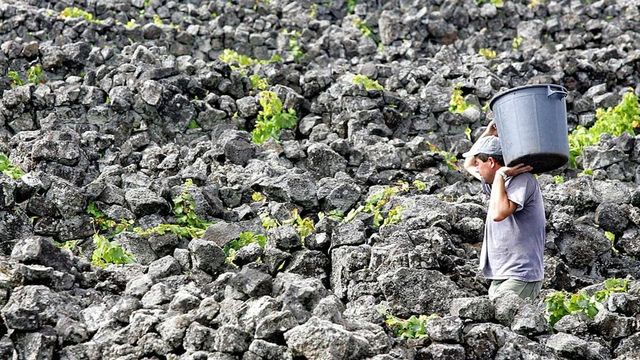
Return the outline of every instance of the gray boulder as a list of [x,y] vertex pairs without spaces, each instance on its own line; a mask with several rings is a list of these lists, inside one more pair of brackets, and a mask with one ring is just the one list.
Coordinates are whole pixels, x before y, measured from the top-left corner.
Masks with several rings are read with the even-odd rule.
[[307,164],[309,169],[313,171],[321,177],[333,177],[337,172],[346,170],[347,161],[340,155],[329,147],[328,145],[319,143],[313,143],[307,150]]
[[250,297],[257,297],[271,294],[273,283],[272,277],[268,274],[253,268],[247,267],[243,267],[241,271],[234,275],[229,281],[229,285],[241,293],[245,294]]
[[215,330],[208,327],[202,325],[194,321],[188,328],[185,333],[183,340],[183,346],[185,350],[190,351],[196,351],[200,350],[207,351],[213,351],[211,340],[215,335]]
[[331,251],[331,265],[330,284],[333,291],[340,299],[344,299],[347,295],[348,288],[354,273],[358,270],[368,267],[371,252],[371,248],[365,244],[359,246],[341,246]]
[[378,282],[387,301],[389,302],[393,309],[392,313],[404,316],[411,314],[421,314],[442,313],[446,312],[452,299],[464,296],[464,292],[459,289],[456,284],[447,277],[438,271],[434,270],[413,269],[404,267],[382,275],[378,278]]
[[615,234],[621,234],[626,228],[629,221],[627,213],[619,204],[605,202],[600,204],[596,209],[595,214],[595,221],[603,230],[612,232]]
[[360,245],[365,243],[366,239],[365,230],[365,226],[363,222],[357,219],[355,219],[347,223],[341,224],[334,229],[331,236],[331,247],[336,248],[343,245]]
[[278,273],[274,282],[273,293],[282,304],[281,311],[290,311],[295,317],[299,324],[306,322],[311,317],[314,310],[318,305],[329,293],[320,280],[309,278],[305,278],[300,275],[289,273]]
[[133,188],[135,189],[130,189],[125,192],[125,198],[132,212],[138,216],[142,216],[157,213],[164,213],[169,210],[169,206],[165,199],[164,199],[151,190],[146,188]]
[[227,353],[242,353],[248,350],[249,348],[251,336],[240,328],[232,325],[224,325],[217,329],[213,341],[213,346],[216,351]]
[[36,332],[28,332],[16,331],[11,334],[11,339],[13,342],[18,358],[19,359],[52,359],[57,345],[57,338],[55,330],[50,326],[46,326]]
[[611,249],[611,243],[600,230],[590,226],[577,224],[573,231],[563,234],[557,244],[561,254],[565,257],[568,264],[574,267],[582,267],[589,266],[598,260],[600,256]]
[[292,329],[285,333],[285,339],[288,347],[292,352],[294,356],[303,356],[310,360],[316,360],[361,359],[370,355],[369,351],[370,345],[364,338],[349,332],[341,326],[315,317],[312,317],[309,321]]
[[36,236],[34,237],[27,237],[20,240],[15,244],[11,253],[11,259],[26,264],[37,264],[49,267],[64,272],[75,272],[73,261],[69,253],[55,246],[53,242],[48,238]]
[[447,342],[462,343],[462,338],[463,322],[459,317],[453,316],[448,316],[440,318],[434,318],[427,323],[426,330],[431,340],[438,342]]
[[179,275],[181,272],[181,267],[177,260],[171,256],[168,255],[164,257],[154,261],[149,265],[148,272],[148,276],[153,280],[157,280],[175,275]]
[[594,327],[598,333],[602,335],[606,339],[618,339],[627,337],[631,335],[635,332],[635,317],[630,317],[622,316],[618,314],[610,312],[606,310],[600,310],[594,319]]
[[466,359],[465,354],[466,354],[465,350],[463,346],[458,344],[432,343],[432,344],[422,349],[418,350],[417,356],[421,359],[430,360],[440,359],[453,360],[462,360]]
[[487,322],[492,320],[495,315],[495,310],[494,306],[489,298],[482,296],[484,297],[458,298],[452,299],[450,307],[450,314],[461,318],[470,319],[479,322]]
[[594,342],[588,342],[576,336],[563,333],[559,333],[551,336],[547,339],[546,346],[554,351],[557,355],[572,358],[576,358],[594,360],[605,360],[611,358],[609,351],[605,347],[598,343]]
[[7,328],[22,331],[35,331],[46,325],[55,325],[58,318],[64,315],[68,316],[72,318],[77,317],[80,311],[77,304],[71,297],[57,293],[52,292],[49,288],[41,285],[30,285],[21,287],[15,288],[6,304],[0,312]]
[[188,248],[191,253],[191,259],[192,267],[203,271],[209,274],[216,274],[221,268],[224,263],[226,256],[221,247],[212,242],[198,239],[194,239],[189,243]]

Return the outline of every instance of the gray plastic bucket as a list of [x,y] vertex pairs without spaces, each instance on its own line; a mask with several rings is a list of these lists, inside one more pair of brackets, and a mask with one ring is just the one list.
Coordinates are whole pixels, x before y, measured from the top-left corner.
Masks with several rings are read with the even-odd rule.
[[569,155],[566,108],[566,102],[567,90],[562,86],[550,84],[542,84],[517,87],[498,94],[490,101],[490,107],[493,111],[503,152],[503,157],[507,166],[512,166],[522,163],[532,165],[534,173],[541,173],[561,167],[568,161]]

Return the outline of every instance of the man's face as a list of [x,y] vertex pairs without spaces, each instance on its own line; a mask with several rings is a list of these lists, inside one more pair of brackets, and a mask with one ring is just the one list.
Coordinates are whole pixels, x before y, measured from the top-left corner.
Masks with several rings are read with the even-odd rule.
[[496,170],[499,168],[498,164],[491,156],[485,161],[483,161],[476,156],[474,160],[475,160],[475,166],[477,170],[480,175],[484,180],[486,182],[490,184],[493,182],[495,175]]

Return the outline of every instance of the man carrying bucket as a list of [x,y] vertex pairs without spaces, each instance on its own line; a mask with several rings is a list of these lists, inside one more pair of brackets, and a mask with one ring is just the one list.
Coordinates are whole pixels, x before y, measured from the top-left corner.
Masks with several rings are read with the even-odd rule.
[[469,173],[482,182],[483,192],[490,196],[480,260],[480,268],[486,278],[492,280],[489,292],[490,299],[494,299],[507,291],[514,292],[522,298],[535,299],[540,292],[544,275],[543,258],[545,239],[545,212],[540,188],[534,176],[530,172],[533,167],[522,164],[506,168],[502,155],[502,149],[495,124],[493,120],[484,132],[468,152],[462,154],[465,158],[464,167]]

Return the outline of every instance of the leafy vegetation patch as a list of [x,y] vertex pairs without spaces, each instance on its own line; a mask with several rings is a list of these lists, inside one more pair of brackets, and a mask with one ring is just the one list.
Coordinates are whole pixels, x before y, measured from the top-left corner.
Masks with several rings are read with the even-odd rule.
[[282,129],[291,129],[296,127],[298,119],[294,109],[283,110],[283,104],[275,92],[269,91],[262,91],[259,95],[259,102],[262,108],[258,114],[255,127],[252,133],[252,141],[257,144],[261,144],[270,138],[278,141]]
[[[411,186],[405,182],[398,182],[397,186],[392,186],[386,187],[379,191],[369,196],[363,205],[361,205],[351,210],[344,219],[343,222],[350,222],[361,212],[369,213],[373,215],[373,224],[376,228],[381,225],[394,224],[400,222],[403,209],[401,206],[396,206],[388,211],[386,215],[382,212],[382,208],[387,204],[388,204],[392,197],[399,193],[406,193],[411,191]],[[413,184],[416,190],[421,191],[425,190],[426,186],[423,182],[416,180]]]
[[496,58],[497,55],[495,51],[487,48],[482,48],[480,49],[479,50],[479,55],[480,55],[489,60]]
[[105,236],[95,232],[93,236],[93,241],[95,245],[95,249],[92,254],[91,261],[93,265],[104,268],[109,264],[125,264],[132,263],[136,261],[134,256],[117,243],[111,241]]
[[352,83],[356,85],[364,87],[366,91],[372,90],[383,91],[384,87],[377,82],[379,81],[370,79],[367,75],[357,74],[353,76]]
[[580,312],[592,319],[596,316],[602,303],[613,293],[627,292],[628,288],[628,280],[624,279],[612,278],[605,281],[603,290],[596,291],[593,296],[589,296],[583,291],[573,294],[562,291],[558,291],[547,295],[545,299],[548,322],[552,326],[563,317],[567,315]]
[[449,104],[449,111],[453,113],[461,113],[471,106],[464,99],[462,90],[459,85],[456,85],[453,90]]
[[289,37],[289,43],[288,41],[289,51],[293,57],[295,62],[299,62],[303,58],[305,54],[299,42],[300,35],[300,31],[295,31],[291,32],[286,32]]
[[358,0],[346,0],[347,13],[351,14],[353,13],[358,2]]
[[486,3],[490,3],[496,7],[496,8],[500,8],[504,6],[504,0],[476,0],[476,4],[479,6],[480,6]]
[[10,160],[4,153],[0,153],[0,172],[10,177],[15,180],[20,179],[24,174],[23,170],[18,166],[13,164]]
[[31,83],[35,85],[45,82],[45,76],[41,65],[37,64],[27,69],[26,74],[26,82],[23,77],[18,71],[12,70],[7,71],[7,77],[10,81],[10,85],[12,88],[25,85],[27,82]]
[[418,339],[428,337],[426,330],[426,326],[428,322],[440,316],[436,314],[426,315],[421,315],[417,316],[413,315],[407,319],[402,319],[391,314],[384,306],[380,306],[377,310],[385,317],[385,323],[387,326],[393,333],[395,337],[407,339]]
[[569,160],[571,167],[577,167],[576,158],[582,154],[585,147],[597,144],[602,134],[609,134],[613,136],[618,136],[625,132],[635,136],[635,129],[640,128],[640,107],[638,103],[638,98],[631,90],[623,95],[621,102],[613,108],[604,109],[600,108],[596,110],[596,120],[593,126],[588,129],[580,125],[569,134],[569,145],[570,149]]
[[356,17],[353,21],[353,25],[360,31],[363,36],[370,38],[375,42],[377,43],[376,39],[375,39],[373,31],[369,25],[363,20],[358,17]]
[[121,219],[119,222],[109,218],[96,207],[95,203],[90,202],[86,210],[87,214],[91,215],[94,228],[93,240],[95,247],[91,257],[91,261],[93,265],[104,268],[109,264],[125,264],[135,262],[135,257],[120,245],[111,241],[113,237],[122,232],[129,229],[133,222],[132,220]]
[[242,248],[250,244],[254,243],[258,244],[261,248],[265,247],[267,241],[267,237],[262,234],[256,234],[250,231],[245,231],[240,234],[238,238],[230,242],[224,246],[223,250],[226,256],[225,262],[231,265],[235,265],[234,263],[236,256],[236,252]]
[[154,234],[163,235],[167,233],[172,233],[182,238],[190,239],[201,238],[204,234],[207,228],[211,223],[199,218],[195,210],[195,203],[189,191],[193,184],[192,179],[186,179],[184,186],[183,191],[180,195],[173,199],[173,211],[177,224],[160,224],[154,227],[144,230],[138,227],[133,229],[134,232],[142,236],[148,236]]
[[63,18],[81,18],[91,23],[101,24],[101,20],[95,19],[93,14],[79,8],[75,7],[66,7],[59,15]]
[[254,75],[249,76],[252,88],[258,90],[266,90],[269,86],[267,79],[263,78],[256,74],[252,74]]
[[243,72],[248,68],[254,65],[263,64],[268,64],[273,63],[282,62],[282,59],[280,55],[275,54],[268,60],[260,60],[254,59],[248,56],[240,54],[233,50],[229,49],[225,49],[219,57],[219,60],[230,65],[233,70],[237,70]]
[[514,37],[512,41],[512,49],[514,50],[518,50],[522,44],[523,40],[524,39],[520,36],[516,36],[518,37]]

